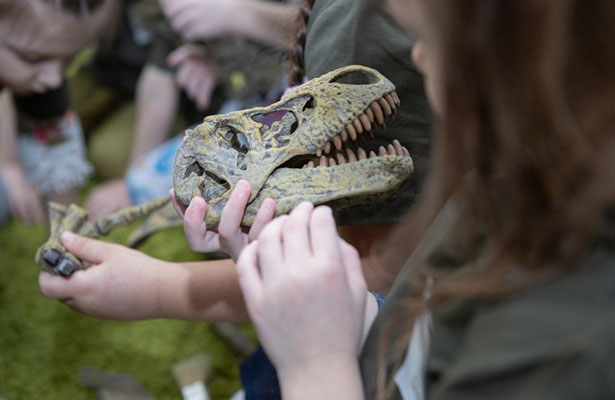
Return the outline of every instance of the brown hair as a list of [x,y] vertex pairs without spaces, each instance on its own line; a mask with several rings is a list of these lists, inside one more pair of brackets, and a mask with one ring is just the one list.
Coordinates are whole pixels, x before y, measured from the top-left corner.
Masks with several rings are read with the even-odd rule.
[[[0,34],[5,38],[11,38],[22,44],[27,45],[35,43],[37,35],[47,42],[48,46],[40,45],[36,47],[50,48],[49,52],[53,54],[56,49],[60,52],[64,49],[79,49],[91,44],[98,38],[102,36],[110,37],[114,29],[114,18],[117,12],[117,0],[5,0],[0,2]],[[53,41],[56,36],[61,39]],[[60,41],[67,43],[58,43]]]
[[[607,215],[615,206],[615,169],[612,164],[615,151],[615,76],[615,51],[609,31],[615,20],[615,4],[610,0],[584,1],[580,0],[545,1],[529,0],[469,1],[421,0],[439,37],[443,94],[442,120],[436,134],[432,166],[425,191],[404,224],[391,239],[384,261],[401,265],[415,248],[447,200],[453,197],[463,208],[463,221],[455,228],[461,247],[471,248],[479,225],[483,241],[477,256],[465,261],[464,267],[450,269],[446,264],[435,266],[428,261],[410,270],[411,297],[402,313],[388,321],[380,341],[378,389],[380,399],[394,387],[393,376],[385,373],[387,349],[398,349],[393,367],[399,366],[410,336],[414,319],[428,309],[432,310],[453,298],[492,298],[509,294],[536,283],[548,276],[563,273],[596,239]],[[401,326],[405,334],[392,340],[392,332]],[[428,280],[431,297],[424,299]]]
[[308,23],[315,0],[304,0],[302,5],[301,5],[297,23],[297,30],[293,46],[291,48],[288,54],[287,71],[288,69],[288,85],[293,86],[301,84],[305,76],[305,66],[304,53],[306,41]]

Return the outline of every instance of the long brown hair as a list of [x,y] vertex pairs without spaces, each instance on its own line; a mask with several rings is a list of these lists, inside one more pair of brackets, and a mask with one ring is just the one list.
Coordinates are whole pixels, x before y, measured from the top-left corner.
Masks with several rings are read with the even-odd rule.
[[[463,222],[456,227],[458,245],[472,247],[477,225],[484,239],[477,256],[465,261],[464,268],[440,268],[447,265],[415,265],[409,279],[412,294],[402,314],[390,320],[380,343],[378,394],[383,397],[394,383],[391,376],[385,376],[386,354],[392,347],[400,350],[395,361],[399,365],[416,317],[454,298],[492,298],[512,293],[540,281],[547,276],[561,274],[574,263],[599,235],[606,217],[615,205],[615,112],[615,47],[609,34],[615,22],[615,4],[610,0],[582,1],[515,0],[481,1],[416,0],[422,2],[439,35],[443,102],[442,118],[436,134],[430,175],[424,193],[404,224],[391,239],[384,261],[401,264],[417,246],[429,226],[448,199],[453,197],[463,208]],[[401,322],[405,334],[391,342],[391,333]],[[425,300],[427,281],[431,296]]]
[[[51,33],[50,37],[44,38],[52,45],[39,47],[49,47],[52,54],[56,48],[60,53],[64,49],[79,49],[92,44],[97,39],[103,37],[109,38],[114,30],[114,24],[118,6],[118,0],[5,0],[0,2],[0,35],[6,40],[9,36],[22,38],[19,43],[27,45],[35,43],[37,35],[41,37],[47,36]],[[60,40],[67,43],[56,43]],[[56,37],[60,39],[52,41]]]
[[298,16],[297,25],[296,23],[297,29],[293,45],[289,51],[288,56],[287,68],[288,72],[288,86],[293,86],[301,84],[305,76],[305,66],[304,55],[307,33],[307,27],[311,13],[315,0],[303,0]]

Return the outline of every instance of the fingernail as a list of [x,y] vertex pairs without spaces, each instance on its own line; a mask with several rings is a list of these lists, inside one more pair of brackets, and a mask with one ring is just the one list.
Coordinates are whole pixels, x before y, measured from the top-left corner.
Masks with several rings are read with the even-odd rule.
[[73,233],[69,231],[64,231],[61,235],[61,240],[63,244],[71,244],[75,239],[76,235]]
[[188,209],[187,207],[186,211],[198,211],[198,207],[196,202],[195,202],[193,198],[189,204]]
[[247,192],[250,190],[250,186],[248,182],[244,180],[240,180],[237,185],[237,188],[242,194]]

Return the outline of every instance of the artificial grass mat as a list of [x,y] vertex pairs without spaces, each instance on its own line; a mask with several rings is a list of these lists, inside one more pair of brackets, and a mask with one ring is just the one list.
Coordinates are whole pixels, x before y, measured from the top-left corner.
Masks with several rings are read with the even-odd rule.
[[[181,399],[181,394],[174,381],[170,369],[172,364],[203,350],[212,357],[213,372],[207,384],[211,399],[227,399],[239,388],[238,371],[239,356],[205,323],[164,320],[132,322],[117,322],[100,320],[74,312],[59,302],[43,298],[39,290],[37,280],[39,268],[33,260],[36,249],[47,239],[46,228],[42,226],[27,226],[14,221],[0,228],[0,397],[8,400],[25,399],[98,399],[96,393],[79,382],[78,371],[80,367],[93,367],[104,371],[125,373],[139,381],[152,396],[158,399]],[[190,261],[203,259],[202,255],[194,254],[187,248],[181,227],[161,232],[148,239],[139,249],[154,257],[175,261]],[[110,241],[124,243],[131,228],[120,228],[109,237]]]

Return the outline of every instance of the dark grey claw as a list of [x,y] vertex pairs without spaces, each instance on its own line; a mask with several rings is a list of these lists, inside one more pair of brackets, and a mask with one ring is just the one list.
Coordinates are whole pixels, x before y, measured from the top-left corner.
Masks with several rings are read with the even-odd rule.
[[56,266],[61,256],[60,252],[54,249],[46,251],[43,254],[43,259],[46,264],[50,267],[52,268]]
[[77,267],[72,261],[67,258],[63,258],[55,268],[55,271],[59,274],[63,276],[68,276],[72,274],[77,268]]
[[45,269],[51,273],[56,275],[69,276],[79,268],[75,263],[75,262],[63,255],[62,252],[56,249],[50,249],[42,252],[42,257]]

